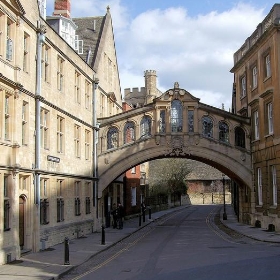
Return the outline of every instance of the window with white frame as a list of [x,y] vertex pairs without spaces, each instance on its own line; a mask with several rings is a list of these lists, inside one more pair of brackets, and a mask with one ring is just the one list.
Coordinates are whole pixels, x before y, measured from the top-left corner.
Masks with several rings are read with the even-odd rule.
[[30,50],[29,52],[30,46],[30,36],[26,33],[24,33],[24,40],[23,57],[23,71],[25,72],[29,72],[29,54]]
[[273,206],[277,206],[277,181],[276,177],[277,179],[276,170],[276,166],[273,165],[271,168],[272,184],[272,204]]
[[80,146],[81,144],[81,127],[75,124],[74,127],[74,141],[75,155],[76,157],[80,157],[81,155],[81,150],[80,152],[81,148]]
[[7,36],[6,41],[6,58],[8,61],[12,61],[13,59],[13,49],[14,47],[12,35],[13,31],[14,22],[12,21],[8,18],[7,22],[7,26],[6,35]]
[[64,82],[64,61],[59,55],[57,58],[57,89],[62,92],[63,92]]
[[5,113],[4,130],[4,134],[5,132],[4,139],[6,140],[10,140],[11,135],[10,134],[11,116],[11,108],[10,104],[11,100],[11,96],[6,94],[5,97]]
[[6,20],[6,16],[0,9],[0,56],[4,57],[5,47],[6,41],[4,40],[5,36],[6,22],[5,24]]
[[255,65],[252,70],[252,87],[253,89],[257,87],[258,80],[257,79],[257,68]]
[[271,76],[271,65],[270,54],[269,54],[265,56],[265,78],[267,78]]
[[258,111],[254,111],[253,114],[253,122],[254,128],[253,126],[254,132],[254,140],[258,140],[259,138],[259,118]]
[[85,132],[85,159],[88,160],[90,159],[90,131],[86,129]]
[[262,177],[261,168],[257,168],[257,181],[258,197],[258,205],[263,205],[263,201],[262,186]]
[[74,48],[78,53],[79,54],[83,54],[83,40],[79,40],[79,36],[77,35],[75,35],[75,39]]
[[22,145],[26,145],[28,141],[28,103],[24,101],[23,100],[22,107]]
[[131,174],[135,174],[136,172],[136,167],[132,167],[131,170]]
[[240,98],[244,98],[246,95],[246,76],[242,76],[244,77],[241,77],[241,87]]
[[81,94],[80,83],[81,77],[80,72],[79,74],[76,70],[75,72],[75,101],[80,104],[81,102]]
[[48,197],[48,179],[44,178],[41,178],[40,181],[40,193],[41,197],[46,198]]
[[46,82],[50,82],[50,72],[49,74],[50,68],[50,62],[49,58],[50,54],[50,47],[48,45],[44,44],[42,47],[42,51],[41,64],[42,67],[41,68],[42,70],[41,71],[42,79]]
[[272,102],[271,102],[267,104],[267,110],[268,126],[268,133],[269,135],[273,134],[273,111]]
[[57,152],[59,153],[63,153],[64,149],[64,118],[60,117],[62,116],[57,116]]
[[87,81],[85,81],[85,107],[86,109],[90,109],[91,107],[91,98],[90,100],[91,94],[91,84]]
[[41,108],[40,124],[41,140],[41,148],[48,149],[48,142],[49,124],[49,112],[45,109]]

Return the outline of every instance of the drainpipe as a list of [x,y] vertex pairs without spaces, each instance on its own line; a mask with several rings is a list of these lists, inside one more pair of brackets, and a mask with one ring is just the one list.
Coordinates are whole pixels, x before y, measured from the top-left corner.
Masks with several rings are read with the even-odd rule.
[[93,107],[93,155],[94,158],[93,163],[93,168],[94,186],[94,190],[93,188],[94,196],[94,205],[96,209],[96,220],[98,220],[98,214],[99,216],[98,209],[98,169],[97,156],[97,152],[98,136],[99,124],[97,124],[97,112],[96,114],[97,102],[96,91],[98,87],[99,80],[98,78],[94,78],[93,93],[92,99]]
[[34,190],[35,194],[34,201],[35,206],[37,211],[35,211],[36,214],[34,228],[34,233],[35,235],[33,249],[35,252],[39,251],[40,227],[40,171],[39,173],[40,167],[40,111],[41,103],[40,105],[41,95],[41,65],[42,45],[46,39],[44,34],[46,30],[45,30],[44,26],[41,26],[41,22],[39,20],[37,23],[37,40],[36,75],[36,81],[35,104],[35,171]]

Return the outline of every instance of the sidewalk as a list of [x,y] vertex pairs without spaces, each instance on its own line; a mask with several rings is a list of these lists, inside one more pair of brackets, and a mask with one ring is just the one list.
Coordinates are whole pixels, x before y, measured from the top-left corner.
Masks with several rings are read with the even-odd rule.
[[223,220],[223,209],[221,210],[220,215],[220,219],[223,224],[232,229],[244,235],[253,239],[265,242],[278,243],[280,243],[280,233],[278,232],[270,232],[262,228],[257,228],[253,226],[249,225],[246,225],[238,222],[232,206],[231,205],[227,205],[226,209],[227,215],[227,220]]
[[[12,262],[12,263],[0,266],[0,280],[6,279],[13,280],[25,280],[29,279],[36,280],[41,280],[58,279],[60,274],[62,275],[73,267],[83,263],[92,256],[125,238],[134,232],[140,229],[139,224],[139,218],[137,217],[129,220],[125,220],[123,229],[121,230],[110,228],[105,228],[105,245],[101,245],[102,236],[101,232],[96,232],[81,238],[70,240],[69,245],[69,265],[64,265],[64,243],[56,245],[46,250],[36,253],[30,253],[23,256],[20,260]],[[167,214],[186,207],[187,206],[182,206],[158,212],[152,214],[151,220],[149,220],[147,214],[145,218],[145,224],[141,219],[141,228]]]
[[[139,229],[139,218],[134,218],[129,220],[125,220],[124,228],[121,230],[110,228],[105,228],[105,245],[101,245],[101,232],[91,234],[81,238],[71,240],[69,246],[69,265],[64,265],[64,244],[58,244],[44,251],[36,253],[31,253],[24,256],[19,260],[12,263],[0,266],[0,279],[19,280],[28,279],[41,280],[58,279],[59,275],[63,274],[73,267],[85,262],[87,260],[93,255],[111,246]],[[221,215],[221,220],[226,226],[235,230],[238,232],[255,239],[268,242],[275,242],[280,243],[280,233],[269,232],[259,228],[255,228],[251,226],[238,223],[232,207],[227,204],[227,220],[222,220],[222,212]],[[181,206],[152,214],[152,220],[148,220],[148,215],[146,215],[146,223],[141,222],[141,228],[147,225],[151,222],[167,214],[188,206]]]

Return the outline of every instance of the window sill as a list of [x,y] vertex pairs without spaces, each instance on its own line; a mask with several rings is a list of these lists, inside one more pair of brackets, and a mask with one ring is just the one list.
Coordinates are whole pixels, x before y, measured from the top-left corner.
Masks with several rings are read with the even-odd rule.
[[270,137],[274,137],[274,133],[269,134],[264,136],[266,138]]
[[251,92],[255,91],[258,87],[257,85],[253,87],[252,86]]
[[265,82],[271,78],[272,76],[271,75],[269,76],[264,78],[263,82]]

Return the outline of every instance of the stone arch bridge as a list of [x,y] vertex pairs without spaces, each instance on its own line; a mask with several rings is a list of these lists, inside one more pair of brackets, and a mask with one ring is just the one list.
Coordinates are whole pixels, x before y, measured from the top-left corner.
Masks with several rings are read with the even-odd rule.
[[200,161],[215,167],[228,176],[241,186],[245,185],[252,189],[251,155],[250,150],[250,119],[202,103],[187,91],[175,84],[174,88],[167,91],[147,105],[127,111],[109,118],[97,119],[100,123],[100,129],[98,133],[98,173],[99,177],[98,190],[98,197],[102,198],[102,192],[112,181],[131,168],[144,162],[163,157],[182,157]]

